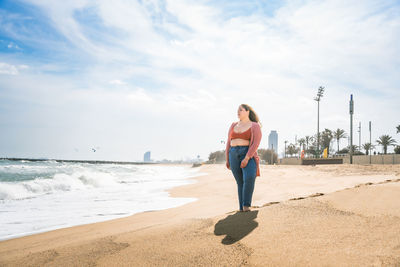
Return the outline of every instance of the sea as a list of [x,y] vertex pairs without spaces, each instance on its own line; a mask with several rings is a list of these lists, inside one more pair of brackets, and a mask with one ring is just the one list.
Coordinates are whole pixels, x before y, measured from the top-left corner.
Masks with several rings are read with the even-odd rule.
[[0,240],[4,240],[71,226],[91,223],[129,216],[140,212],[167,209],[193,202],[197,198],[172,198],[166,190],[179,186],[194,183],[193,177],[203,175],[198,168],[193,168],[189,165],[147,164],[119,164],[60,162],[49,160],[42,161],[12,160],[0,160]]

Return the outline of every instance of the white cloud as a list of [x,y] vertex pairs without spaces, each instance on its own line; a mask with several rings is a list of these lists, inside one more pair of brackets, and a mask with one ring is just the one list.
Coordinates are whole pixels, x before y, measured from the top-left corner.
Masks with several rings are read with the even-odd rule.
[[[67,1],[30,1],[43,8],[56,29],[76,47],[77,53],[88,59],[77,79],[86,86],[92,97],[82,97],[92,105],[122,110],[138,114],[145,120],[147,115],[157,124],[163,125],[167,120],[183,121],[195,140],[203,140],[194,144],[187,143],[187,149],[178,153],[201,151],[204,158],[211,150],[219,149],[217,144],[212,144],[213,140],[225,137],[225,126],[230,124],[230,120],[236,120],[236,109],[239,104],[248,103],[255,108],[263,121],[264,139],[261,145],[266,145],[268,131],[275,128],[278,132],[281,149],[285,140],[294,141],[294,137],[313,134],[316,130],[316,102],[312,100],[319,86],[326,85],[326,93],[321,103],[321,128],[348,128],[348,98],[351,92],[355,94],[357,115],[356,119],[366,125],[368,120],[374,120],[382,133],[394,134],[394,128],[400,116],[396,101],[400,97],[398,72],[399,58],[400,19],[397,15],[399,7],[388,8],[381,1],[288,1],[270,17],[259,13],[239,15],[231,18],[224,17],[224,8],[213,6],[212,2],[192,1],[166,1],[165,6],[159,1],[121,1]],[[98,25],[86,24],[76,19],[75,12],[90,9],[96,17]],[[178,127],[170,138],[172,143],[184,139]],[[208,132],[204,138],[195,131],[199,125],[207,125]],[[10,75],[12,65],[0,66],[0,71],[5,68]],[[40,70],[45,70],[49,66],[36,66]],[[76,90],[76,84],[70,84],[72,90]],[[163,157],[168,157],[165,147]],[[14,66],[16,75],[19,68]]]
[[17,67],[13,65],[2,62],[0,62],[0,74],[2,74],[17,75],[19,73]]
[[16,75],[20,74],[20,70],[25,70],[29,68],[29,66],[24,64],[18,65],[14,65],[3,62],[0,62],[0,74]]
[[[156,107],[160,107],[160,103],[157,103],[155,99],[147,93],[146,92],[143,88],[139,88],[135,91],[127,93],[127,98],[129,102],[130,103],[136,105],[143,105],[149,107],[147,108],[151,108],[152,107],[147,105],[154,105],[155,109]],[[122,95],[122,96],[123,97],[125,94]]]
[[111,84],[116,85],[126,85],[127,83],[120,80],[112,80],[108,82]]
[[13,43],[14,42],[10,42],[7,46],[10,50],[11,49],[13,48],[17,50],[21,50],[21,49],[18,45]]

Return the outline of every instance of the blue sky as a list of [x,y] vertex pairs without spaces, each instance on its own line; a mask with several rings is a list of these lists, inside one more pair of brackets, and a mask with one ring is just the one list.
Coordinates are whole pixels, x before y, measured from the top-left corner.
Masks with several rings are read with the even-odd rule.
[[[40,157],[86,159],[141,160],[145,151],[150,150],[154,159],[185,159],[200,156],[207,159],[209,152],[222,149],[221,140],[225,140],[230,123],[237,120],[236,111],[239,104],[246,103],[254,107],[263,122],[263,139],[260,147],[266,147],[270,130],[278,130],[280,149],[285,141],[294,142],[295,138],[314,134],[316,130],[316,103],[313,99],[320,84],[327,88],[321,103],[321,128],[342,128],[349,132],[348,100],[351,92],[355,99],[355,123],[362,122],[362,143],[367,141],[368,120],[373,122],[373,140],[383,134],[391,134],[400,144],[400,135],[396,134],[395,127],[400,124],[400,110],[398,106],[400,80],[399,75],[400,4],[396,1],[251,1],[77,1],[28,1],[0,1],[0,157]],[[90,147],[100,147],[94,154]]]

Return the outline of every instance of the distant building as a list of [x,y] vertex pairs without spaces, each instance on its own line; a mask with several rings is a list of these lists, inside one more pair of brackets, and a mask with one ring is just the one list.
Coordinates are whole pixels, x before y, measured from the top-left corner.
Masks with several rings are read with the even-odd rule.
[[144,162],[150,162],[151,161],[150,156],[151,158],[151,152],[150,151],[146,151],[148,152],[144,153]]
[[273,149],[277,154],[278,150],[278,136],[277,131],[273,130],[272,130],[269,135],[268,138],[268,147],[269,149]]

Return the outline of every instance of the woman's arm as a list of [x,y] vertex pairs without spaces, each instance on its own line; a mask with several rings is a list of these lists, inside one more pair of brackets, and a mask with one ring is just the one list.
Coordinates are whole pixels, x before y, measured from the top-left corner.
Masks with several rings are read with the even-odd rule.
[[257,123],[256,123],[253,130],[253,142],[249,148],[247,153],[246,154],[246,158],[249,159],[253,157],[256,152],[261,141],[262,135],[261,129],[259,124]]

